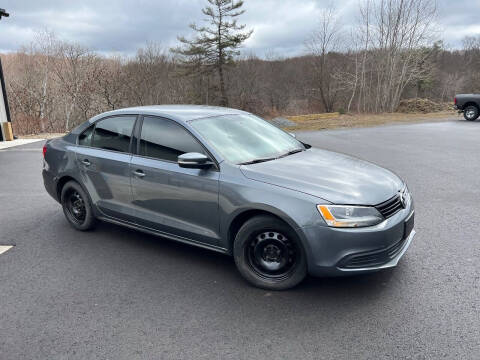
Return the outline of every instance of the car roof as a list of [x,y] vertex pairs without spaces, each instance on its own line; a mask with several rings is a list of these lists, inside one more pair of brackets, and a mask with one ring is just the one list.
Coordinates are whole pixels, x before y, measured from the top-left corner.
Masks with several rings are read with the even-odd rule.
[[155,105],[151,106],[143,106],[126,108],[115,110],[98,115],[91,119],[94,121],[102,117],[115,115],[130,114],[152,115],[169,118],[181,122],[186,122],[201,118],[233,114],[245,114],[244,111],[229,108],[201,105]]

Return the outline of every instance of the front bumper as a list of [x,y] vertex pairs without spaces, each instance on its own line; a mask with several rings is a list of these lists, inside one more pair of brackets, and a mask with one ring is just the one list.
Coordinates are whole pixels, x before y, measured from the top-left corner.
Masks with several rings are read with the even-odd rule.
[[371,266],[359,267],[351,268],[339,266],[337,269],[343,272],[351,272],[355,273],[362,272],[374,271],[388,268],[395,267],[408,248],[416,233],[417,232],[413,229],[404,241],[404,243],[397,254],[386,262],[382,264],[378,264]]
[[307,255],[309,273],[314,276],[337,276],[371,272],[396,266],[410,245],[416,233],[414,229],[405,234],[405,221],[414,217],[413,206],[408,208],[400,211],[380,224],[370,227],[351,229],[342,229],[323,226],[314,226],[301,228]]

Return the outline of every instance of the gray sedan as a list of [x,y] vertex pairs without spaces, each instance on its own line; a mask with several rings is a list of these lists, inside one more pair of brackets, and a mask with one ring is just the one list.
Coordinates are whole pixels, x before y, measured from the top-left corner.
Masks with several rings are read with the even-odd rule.
[[341,154],[314,148],[256,116],[239,110],[202,106],[171,106],[130,107],[101,114],[80,125],[64,137],[48,141],[43,149],[44,157],[43,176],[45,188],[62,206],[67,220],[74,228],[83,231],[92,229],[97,220],[110,222],[178,241],[232,255],[241,274],[253,285],[267,289],[279,290],[293,287],[303,280],[307,273],[317,276],[332,276],[370,272],[395,266],[407,249],[415,234],[413,202],[406,185],[397,175],[374,164]]

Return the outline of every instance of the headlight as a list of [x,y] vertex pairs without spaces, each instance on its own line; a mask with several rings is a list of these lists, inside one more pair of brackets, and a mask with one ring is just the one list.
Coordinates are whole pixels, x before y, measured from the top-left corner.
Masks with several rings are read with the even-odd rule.
[[372,226],[378,224],[384,220],[383,216],[373,207],[361,206],[335,205],[317,205],[318,210],[329,227],[335,227],[346,228]]

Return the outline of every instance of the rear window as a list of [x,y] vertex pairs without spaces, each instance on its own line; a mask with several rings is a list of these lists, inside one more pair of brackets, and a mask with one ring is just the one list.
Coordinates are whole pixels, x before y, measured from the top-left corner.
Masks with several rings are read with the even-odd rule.
[[91,142],[93,133],[94,126],[90,126],[90,127],[80,134],[78,138],[78,144],[84,146],[91,146]]
[[128,152],[132,135],[133,128],[136,120],[136,116],[119,116],[117,117],[111,117],[97,122],[93,134],[92,147],[122,152]]

